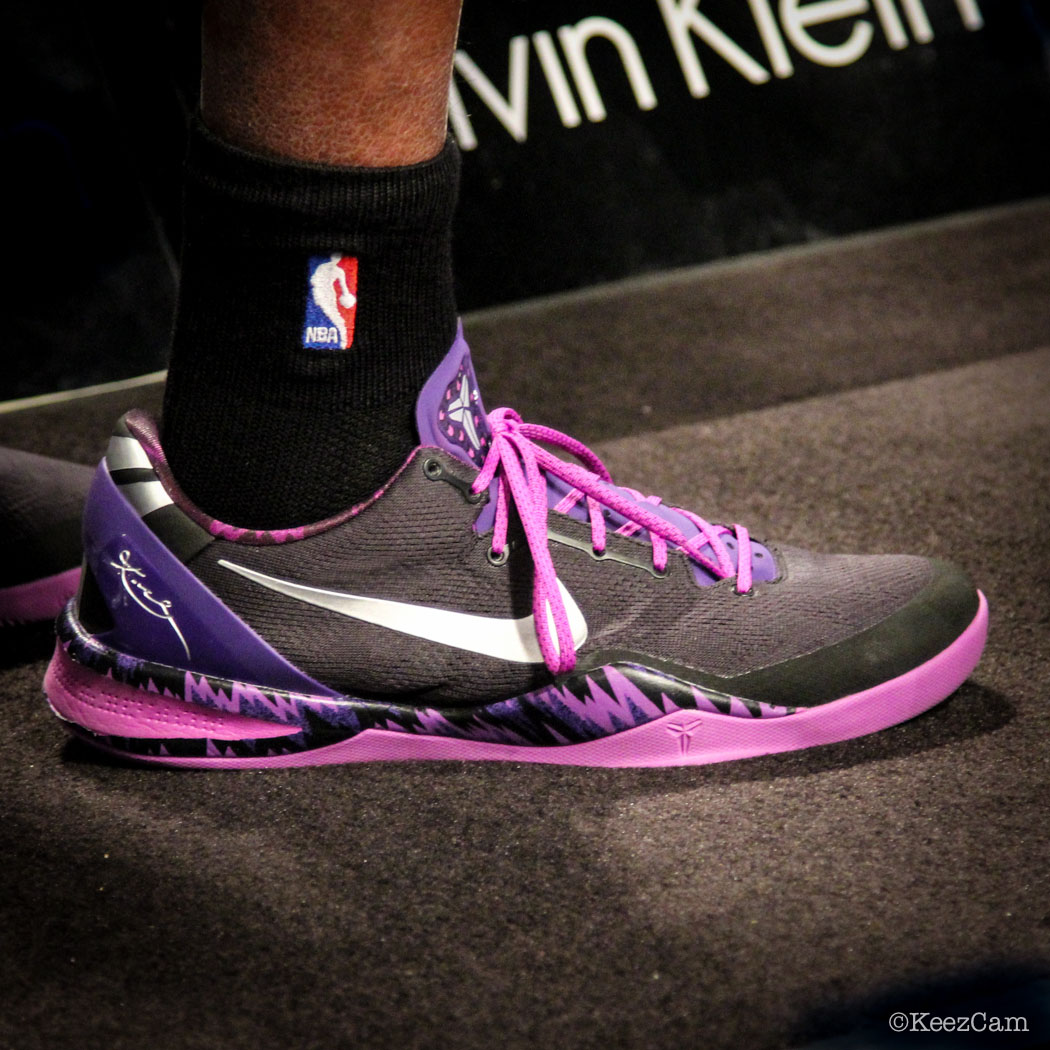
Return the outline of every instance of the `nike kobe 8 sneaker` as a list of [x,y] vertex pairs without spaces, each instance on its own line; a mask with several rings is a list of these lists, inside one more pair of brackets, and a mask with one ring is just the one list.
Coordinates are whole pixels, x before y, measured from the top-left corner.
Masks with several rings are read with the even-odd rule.
[[44,683],[51,707],[75,734],[101,749],[148,763],[228,769],[403,759],[494,759],[603,766],[695,765],[804,748],[866,734],[906,720],[946,698],[968,677],[983,649],[987,624],[986,602],[964,574],[945,563],[908,556],[832,556],[760,542],[741,525],[718,525],[614,483],[599,458],[580,442],[502,408],[485,414],[466,345],[460,335],[417,399],[418,448],[374,497],[327,520],[276,531],[253,530],[211,519],[185,497],[169,470],[155,424],[140,412],[123,417],[92,483],[84,518],[85,566],[80,590],[59,618],[59,640]]

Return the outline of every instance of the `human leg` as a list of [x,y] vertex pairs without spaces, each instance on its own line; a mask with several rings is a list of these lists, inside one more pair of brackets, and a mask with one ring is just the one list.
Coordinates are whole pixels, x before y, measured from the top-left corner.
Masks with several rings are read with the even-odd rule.
[[[215,0],[205,7],[202,118],[191,134],[181,292],[164,407],[163,435],[169,462],[186,493],[217,518],[250,527],[284,528],[320,518],[372,495],[417,443],[413,416],[417,391],[447,351],[457,328],[449,242],[458,181],[458,153],[446,139],[445,109],[460,0],[371,0],[279,3]],[[319,291],[342,266],[346,273],[328,303]]]
[[462,0],[210,0],[204,7],[201,111],[206,125],[224,140],[246,150],[285,159],[340,166],[387,167],[410,165],[431,159],[441,151],[447,137],[447,92]]

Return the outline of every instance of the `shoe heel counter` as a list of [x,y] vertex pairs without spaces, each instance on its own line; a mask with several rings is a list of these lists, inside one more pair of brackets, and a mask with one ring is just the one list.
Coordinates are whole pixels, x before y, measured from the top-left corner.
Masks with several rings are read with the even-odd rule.
[[[163,596],[164,580],[170,554],[143,521],[142,510],[163,502],[163,487],[149,466],[144,453],[133,438],[117,434],[96,471],[85,503],[82,532],[84,568],[76,609],[82,627],[106,645],[129,654],[178,665],[187,662],[184,647],[170,644],[159,627],[171,614],[170,602]],[[115,476],[125,482],[118,486]]]
[[116,604],[110,578],[112,566],[106,553],[114,536],[124,534],[137,514],[128,502],[115,498],[110,464],[113,460],[127,469],[129,457],[134,456],[142,470],[150,466],[141,447],[135,443],[140,454],[120,451],[121,443],[132,440],[122,420],[118,424],[106,454],[96,469],[86,497],[81,522],[82,572],[74,608],[81,627],[90,634],[109,637],[110,641],[119,641],[119,633],[112,613]]
[[164,487],[142,445],[124,428],[119,428],[94,476],[84,509],[83,542],[86,573],[79,606],[90,613],[97,631],[82,622],[80,626],[105,646],[128,657],[246,683],[266,683],[274,687],[317,695],[335,695],[288,663],[202,583],[185,564],[213,542],[221,542],[187,517]]
[[[87,494],[81,519],[82,575],[74,608],[78,618],[89,631],[104,630],[112,626],[112,620],[98,583],[99,561],[105,542],[105,516],[98,513],[94,508],[104,499],[106,464],[104,458],[97,467]],[[93,620],[94,626],[87,624],[84,619]],[[119,522],[114,522],[115,527],[119,529]]]

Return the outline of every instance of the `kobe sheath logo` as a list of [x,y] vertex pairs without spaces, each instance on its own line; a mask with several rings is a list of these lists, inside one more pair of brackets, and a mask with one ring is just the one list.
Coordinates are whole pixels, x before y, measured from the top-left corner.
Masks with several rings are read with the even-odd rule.
[[347,349],[352,345],[356,318],[358,259],[331,253],[327,256],[314,256],[309,259],[309,282],[302,344],[304,348]]
[[190,651],[187,643],[171,612],[172,601],[168,599],[157,599],[147,585],[145,572],[131,563],[131,551],[122,549],[118,557],[118,561],[109,564],[120,573],[123,588],[136,604],[150,615],[166,621],[177,636],[189,659]]
[[666,726],[667,731],[678,740],[680,753],[684,755],[689,754],[695,734],[703,727],[703,722],[698,718],[680,722],[673,722]]

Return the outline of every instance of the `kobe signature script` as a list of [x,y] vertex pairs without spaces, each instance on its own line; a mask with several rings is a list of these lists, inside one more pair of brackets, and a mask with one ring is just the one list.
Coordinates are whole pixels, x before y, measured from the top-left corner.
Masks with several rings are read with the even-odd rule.
[[131,554],[129,550],[121,550],[118,562],[110,562],[111,566],[120,572],[122,585],[126,592],[138,606],[151,615],[167,621],[178,638],[188,658],[191,654],[188,645],[171,612],[172,601],[157,599],[145,584],[145,571],[131,564]]

